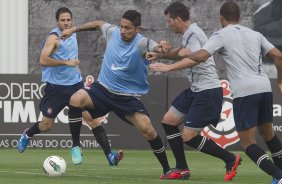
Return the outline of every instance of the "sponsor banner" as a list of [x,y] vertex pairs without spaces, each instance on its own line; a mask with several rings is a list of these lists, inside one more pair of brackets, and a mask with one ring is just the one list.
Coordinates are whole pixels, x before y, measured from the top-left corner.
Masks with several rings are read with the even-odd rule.
[[[44,94],[45,84],[41,83],[40,79],[41,75],[26,75],[18,74],[14,75],[8,74],[2,74],[0,77],[0,148],[16,147],[18,139],[25,128],[30,127],[42,119],[42,115],[39,111],[39,106],[40,100]],[[150,76],[149,80],[151,87],[150,93],[141,98],[148,111],[153,125],[167,146],[169,146],[165,140],[165,134],[161,124],[162,119],[172,100],[184,89],[188,86],[186,78],[174,78],[163,76]],[[235,129],[235,125],[233,117],[232,98],[230,91],[228,80],[222,80],[224,98],[220,122],[218,123],[217,127],[209,126],[203,129],[202,134],[212,139],[221,146],[233,150],[240,150],[239,138]],[[110,142],[113,148],[142,149],[150,149],[148,142],[142,137],[135,127],[121,120],[112,112],[100,119],[107,133]],[[34,136],[31,141],[29,147],[34,148],[70,148],[72,144],[68,123],[68,107],[62,110],[56,119],[54,127],[50,131]],[[282,105],[281,107],[282,97],[277,86],[277,80],[271,80],[273,91],[273,101],[274,99],[273,112],[274,118],[273,127],[278,136],[282,139]],[[99,144],[96,141],[92,133],[91,128],[84,121],[81,131],[81,145],[85,148],[99,148]],[[84,78],[86,87],[95,80],[91,75]],[[262,140],[258,136],[258,143],[266,149],[265,145]]]
[[[34,124],[42,119],[42,114],[39,110],[40,99],[43,97],[45,85],[41,81],[41,75],[25,75],[17,74],[13,75],[9,74],[0,75],[0,115],[0,148],[16,147],[20,136],[24,129],[33,126]],[[136,149],[143,148],[149,149],[149,144],[148,143],[133,126],[126,123],[121,120],[112,113],[111,113],[102,118],[101,116],[100,120],[105,128],[111,144],[114,148],[132,148]],[[54,127],[49,131],[34,136],[30,142],[29,147],[36,148],[69,148],[72,144],[70,132],[68,124],[68,107],[65,107],[56,118]],[[163,139],[164,139],[164,134],[160,123],[162,116],[165,112],[167,102],[166,101],[166,93],[158,94],[151,90],[148,95],[146,95],[141,99],[151,114],[151,120]],[[81,131],[81,145],[85,148],[100,148],[94,137],[91,128],[84,121]],[[166,77],[156,77],[151,79],[150,78],[150,83],[155,85],[160,91],[165,91],[166,87]],[[91,76],[85,76],[85,86],[89,86],[95,79]]]

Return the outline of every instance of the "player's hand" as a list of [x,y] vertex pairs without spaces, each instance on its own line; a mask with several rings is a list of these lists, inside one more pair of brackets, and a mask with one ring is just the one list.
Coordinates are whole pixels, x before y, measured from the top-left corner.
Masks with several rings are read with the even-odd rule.
[[167,53],[167,52],[171,51],[172,48],[171,47],[170,43],[166,41],[162,41],[164,40],[160,41],[159,45],[158,46],[163,53]]
[[159,54],[154,52],[150,52],[146,53],[146,59],[149,61],[154,61],[159,60]]
[[162,63],[154,63],[149,65],[150,70],[157,72],[169,72],[170,70],[170,65]]
[[70,59],[72,60],[68,60],[64,63],[68,66],[78,66],[80,62],[78,59]]
[[62,39],[64,41],[74,33],[72,32],[74,32],[72,28],[68,29],[65,29],[62,33],[58,38],[58,39]]

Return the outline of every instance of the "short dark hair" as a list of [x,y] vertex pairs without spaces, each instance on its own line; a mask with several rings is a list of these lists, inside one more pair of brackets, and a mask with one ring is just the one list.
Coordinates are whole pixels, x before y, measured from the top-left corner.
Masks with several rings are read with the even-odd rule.
[[56,12],[55,17],[56,15],[56,19],[58,22],[60,14],[65,13],[69,13],[71,16],[72,19],[72,13],[69,9],[65,7],[63,7],[59,8]]
[[229,2],[227,2],[222,5],[220,9],[220,15],[224,17],[227,21],[239,21],[240,17],[240,11],[239,7],[235,2],[231,1]]
[[166,16],[169,12],[169,15],[173,18],[179,17],[184,21],[186,21],[190,19],[190,13],[188,7],[186,7],[183,3],[179,2],[174,2],[171,4],[165,9],[164,13]]
[[141,15],[138,11],[134,10],[128,10],[123,14],[122,18],[126,19],[132,22],[135,27],[141,26]]

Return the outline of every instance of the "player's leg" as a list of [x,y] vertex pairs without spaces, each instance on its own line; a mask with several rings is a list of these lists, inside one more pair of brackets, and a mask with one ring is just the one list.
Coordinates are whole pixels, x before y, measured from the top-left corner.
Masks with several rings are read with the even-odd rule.
[[42,121],[35,123],[32,127],[25,129],[20,138],[18,142],[18,151],[21,153],[23,153],[28,145],[30,140],[34,135],[39,134],[42,132],[45,132],[50,130],[53,126],[55,120],[54,118],[50,118],[43,116]]
[[[259,134],[261,135],[269,149],[272,155],[272,159],[274,163],[280,170],[281,172],[282,166],[282,157],[281,159],[282,153],[282,147],[281,142],[275,134],[273,130],[273,124],[271,123],[263,123],[258,126]],[[272,184],[277,184],[282,183],[282,179],[280,178],[274,177],[272,181]]]
[[178,127],[179,125],[185,121],[187,113],[193,100],[192,96],[192,92],[191,89],[187,89],[183,91],[173,100],[172,105],[164,116],[162,123],[164,129],[166,133],[166,137],[167,139],[174,156],[176,160],[176,168],[184,171],[188,172],[189,170],[185,156],[184,149],[183,141],[181,135],[182,135]]
[[40,103],[40,111],[42,112],[43,116],[42,120],[36,123],[31,127],[25,130],[22,135],[18,143],[18,151],[22,153],[23,152],[24,152],[29,142],[29,141],[33,136],[42,132],[45,132],[49,130],[53,127],[54,123],[56,117],[63,108],[65,107],[66,101],[65,99],[60,97],[65,94],[64,93],[65,90],[62,90],[63,87],[58,85],[48,84],[47,82],[45,90],[45,94],[41,100]]
[[164,174],[170,171],[170,167],[167,158],[164,145],[163,144],[161,139],[157,133],[152,125],[150,120],[147,114],[136,112],[134,114],[127,116],[126,115],[126,119],[134,125],[139,131],[143,136],[149,143],[154,153],[154,154],[157,158],[162,166]]
[[282,169],[282,146],[281,142],[277,136],[276,136],[274,131],[273,128],[273,124],[270,122],[273,122],[273,98],[272,93],[264,93],[264,99],[262,104],[261,102],[261,104],[258,123],[258,130],[260,135],[261,135],[270,151],[271,152],[274,163],[281,171]]
[[101,124],[100,120],[101,122],[102,117],[94,119],[93,120],[91,116],[87,111],[83,111],[83,118],[88,124],[92,129],[93,134],[96,139],[96,140],[103,150],[105,155],[109,162],[109,165],[112,166],[117,166],[119,162],[120,161],[121,161],[124,155],[123,150],[119,150],[118,152],[114,151],[111,150],[111,147],[105,130]]
[[279,168],[275,166],[265,151],[256,144],[255,137],[256,131],[256,127],[251,128],[247,129],[239,131],[238,130],[238,134],[240,138],[241,145],[245,152],[254,163],[265,172],[270,175],[274,178],[277,179],[281,179],[282,177],[282,173],[279,169]]
[[204,136],[201,136],[200,131],[200,129],[193,129],[185,126],[182,134],[184,143],[202,152],[203,153],[216,157],[224,161],[226,165],[226,173],[224,179],[226,181],[232,180],[235,176],[236,174],[236,170],[241,161],[240,155],[238,154],[234,155],[234,154],[224,149],[218,145],[212,140]]
[[193,92],[192,97],[193,95],[192,103],[187,114],[187,119],[184,125],[183,133],[182,134],[184,143],[202,152],[221,159],[225,162],[226,166],[226,171],[225,175],[224,180],[228,181],[232,179],[236,174],[236,170],[241,161],[240,155],[236,155],[224,149],[218,145],[212,140],[200,134],[201,130],[205,127],[211,124],[214,126],[216,126],[219,120],[222,107],[222,88],[215,88],[197,92]]
[[178,127],[183,121],[185,116],[185,114],[180,112],[175,108],[172,106],[164,116],[162,123],[162,125],[166,133],[166,138],[169,144],[174,156],[176,160],[176,166],[175,173],[177,169],[181,174],[181,172],[185,174],[188,172],[190,172],[188,167],[187,162],[185,157],[184,148],[182,137],[182,133],[180,131]]
[[269,149],[272,155],[272,159],[273,159],[275,165],[281,170],[282,170],[282,146],[281,142],[274,132],[272,126],[274,125],[271,123],[266,123],[259,126],[258,127],[259,132]]
[[[269,95],[268,93],[261,93],[259,94],[251,95],[244,97],[237,98],[233,99],[234,118],[236,127],[240,140],[241,145],[246,154],[247,154],[255,164],[265,172],[270,175],[275,179],[282,179],[282,174],[278,167],[274,165],[274,164],[269,157],[265,151],[256,144],[256,135],[257,125],[261,126],[266,122],[271,122],[273,114],[272,113],[272,101],[268,99]],[[272,135],[271,130],[267,130],[268,134]],[[269,128],[269,125],[264,125]],[[262,133],[262,130],[259,132]],[[264,122],[261,120],[265,120]]]
[[84,107],[93,106],[91,99],[86,91],[82,89],[80,89],[75,93],[71,96],[69,104],[69,123],[70,123],[72,127],[77,127],[77,129],[73,128],[71,128],[71,132],[73,140],[73,146],[71,151],[72,159],[73,164],[81,164],[82,160],[79,138],[81,123],[82,125],[82,112]]

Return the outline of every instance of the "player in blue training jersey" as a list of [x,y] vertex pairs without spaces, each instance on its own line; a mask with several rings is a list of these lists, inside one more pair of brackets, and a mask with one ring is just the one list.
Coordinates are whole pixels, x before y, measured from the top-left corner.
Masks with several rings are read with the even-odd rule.
[[[273,130],[272,124],[273,118],[273,99],[271,85],[269,80],[262,67],[262,57],[266,56],[273,59],[277,68],[278,78],[278,86],[282,94],[282,53],[276,48],[261,34],[239,24],[240,18],[240,10],[238,5],[234,2],[225,2],[220,9],[220,18],[223,28],[213,34],[204,46],[200,50],[187,55],[187,60],[186,58],[179,62],[177,68],[183,68],[188,67],[205,61],[217,52],[221,54],[226,64],[228,78],[230,82],[231,90],[233,97],[233,108],[235,124],[240,140],[242,148],[253,162],[266,173],[273,177],[272,184],[282,184],[282,145],[280,141]],[[257,129],[272,155],[273,163],[265,151],[256,144],[256,135]]]
[[[42,82],[46,83],[45,95],[43,97],[40,104],[40,110],[42,111],[43,115],[42,121],[35,123],[32,127],[25,130],[20,139],[18,145],[18,152],[24,152],[31,138],[36,134],[50,130],[53,126],[57,116],[62,109],[69,105],[69,101],[72,94],[84,87],[78,66],[79,62],[78,57],[78,50],[76,34],[74,34],[65,41],[58,39],[63,30],[68,29],[72,27],[72,12],[67,8],[63,7],[63,8],[58,9],[56,13],[57,27],[52,30],[44,44],[40,58],[40,63],[42,66]],[[98,120],[93,120],[88,112],[84,110],[84,120],[92,127],[92,131],[97,141],[104,151],[110,165],[117,165],[123,154],[122,150],[119,152],[112,152],[110,146],[106,133],[102,126],[98,122]],[[82,160],[80,145],[80,131],[82,123],[73,123],[70,121],[69,125],[72,136],[73,146],[71,151],[72,157],[72,162],[75,164],[80,164]]]
[[135,126],[149,143],[155,155],[163,167],[163,172],[166,173],[170,171],[164,146],[160,138],[151,123],[148,113],[146,109],[138,97],[148,92],[147,70],[148,62],[145,57],[145,53],[149,51],[166,52],[171,48],[165,43],[158,44],[152,40],[139,34],[141,23],[141,14],[134,10],[128,10],[122,16],[119,27],[114,25],[109,24],[102,21],[93,21],[64,31],[62,35],[63,38],[67,37],[78,31],[90,30],[97,29],[101,30],[107,41],[107,46],[105,51],[101,70],[99,74],[98,81],[92,84],[89,89],[80,90],[71,97],[70,106],[69,120],[80,122],[82,108],[86,108],[91,114],[93,118],[102,116],[112,111],[123,120]]
[[[205,137],[200,134],[201,130],[205,127],[211,124],[215,127],[219,120],[222,107],[223,95],[220,81],[216,71],[215,64],[213,57],[211,57],[206,61],[193,67],[186,69],[187,77],[190,83],[191,87],[185,90],[178,95],[172,103],[172,105],[164,116],[162,124],[172,151],[176,159],[176,171],[178,171],[182,174],[187,174],[184,172],[189,172],[184,153],[183,142],[188,145],[202,152],[221,159],[225,162],[226,168],[226,173],[224,177],[224,181],[230,181],[235,177],[237,168],[241,161],[240,155],[229,152],[218,145],[212,140]],[[163,58],[177,60],[181,59],[181,57],[180,48],[183,48],[181,52],[198,51],[206,43],[207,37],[201,28],[199,28],[197,24],[190,21],[190,13],[187,7],[183,4],[179,2],[174,2],[167,7],[164,12],[168,27],[176,33],[183,34],[181,47],[172,51],[171,53],[166,54],[148,53],[147,57],[151,60]],[[154,71],[166,72],[177,68],[170,67],[174,65],[167,65],[163,63],[155,63],[150,65],[150,68]],[[171,172],[163,176],[169,178],[174,179],[175,173]],[[184,122],[184,127],[182,135],[178,127],[178,126]]]

